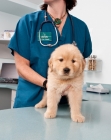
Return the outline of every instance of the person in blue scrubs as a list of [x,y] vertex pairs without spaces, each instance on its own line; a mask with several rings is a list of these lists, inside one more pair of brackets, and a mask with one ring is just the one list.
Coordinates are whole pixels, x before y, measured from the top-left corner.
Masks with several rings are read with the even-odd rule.
[[[51,54],[58,46],[69,43],[70,43],[71,45],[74,40],[77,44],[77,46],[83,55],[84,59],[91,55],[92,49],[92,45],[90,36],[88,28],[86,24],[81,20],[71,15],[69,18],[68,11],[70,10],[75,6],[76,6],[77,1],[75,0],[44,0],[44,4],[41,6],[41,10],[24,16],[18,21],[16,28],[15,33],[10,42],[8,46],[12,51],[12,53],[14,56],[17,70],[19,75],[19,79],[14,106],[14,108],[35,106],[42,98],[45,87],[46,89],[47,83],[45,82],[47,78],[48,60],[49,59]],[[53,46],[52,47],[48,46],[44,46],[40,43],[46,44],[44,45],[51,44],[55,44],[57,37],[55,30],[51,22],[44,23],[42,27],[41,34],[39,34],[39,31],[41,27],[41,25],[45,20],[45,13],[47,16],[47,20],[54,22],[57,30],[58,38],[58,42]],[[72,19],[74,28],[74,32],[72,34],[72,26],[70,18]],[[65,103],[67,101],[63,98],[62,97],[61,103]],[[73,35],[74,33],[74,37],[73,39]],[[60,19],[55,19],[58,18]],[[41,38],[41,42],[40,41]]]

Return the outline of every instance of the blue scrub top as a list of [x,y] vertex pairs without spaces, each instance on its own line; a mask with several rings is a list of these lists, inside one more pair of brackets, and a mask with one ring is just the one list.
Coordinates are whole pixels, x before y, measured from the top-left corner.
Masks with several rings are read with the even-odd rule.
[[[73,40],[76,41],[78,47],[82,54],[83,54],[84,58],[88,57],[91,53],[92,51],[92,45],[90,35],[87,26],[84,22],[77,18],[71,15],[73,21],[74,27],[74,31],[75,39],[72,38],[72,27],[71,22],[69,17],[67,17],[65,24],[62,31],[62,32],[61,36],[58,30],[58,35],[59,39],[57,45],[53,47],[45,47],[41,45],[38,39],[38,34],[41,24],[46,20],[44,19],[45,11],[43,10],[41,11],[40,11],[25,15],[25,16],[20,19],[16,27],[15,33],[10,42],[8,46],[12,51],[12,55],[14,51],[15,51],[23,57],[30,61],[30,67],[35,71],[44,77],[47,78],[48,60],[50,56],[51,53],[59,46],[63,44],[71,43],[72,45]],[[43,95],[43,88],[34,84],[29,82],[21,77],[19,77],[18,87],[17,89],[15,101],[14,106],[14,108],[22,107],[26,107],[33,106],[41,100]],[[43,41],[44,44],[54,44],[56,41],[56,35],[55,30],[52,24],[50,23],[45,23],[42,28],[42,32],[46,32],[44,33],[51,32],[52,37],[51,41]],[[48,19],[52,21],[51,17],[47,13]]]

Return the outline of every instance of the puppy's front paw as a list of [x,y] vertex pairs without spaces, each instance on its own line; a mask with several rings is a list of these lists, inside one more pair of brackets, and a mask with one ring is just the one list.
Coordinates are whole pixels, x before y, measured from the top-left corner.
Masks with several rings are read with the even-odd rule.
[[56,117],[56,113],[49,111],[51,112],[46,111],[44,115],[44,117],[48,119],[55,118]]
[[47,105],[45,103],[41,102],[40,102],[34,106],[36,107],[34,108],[43,108]]
[[81,123],[85,121],[85,117],[81,115],[75,115],[71,116],[71,117],[73,121]]

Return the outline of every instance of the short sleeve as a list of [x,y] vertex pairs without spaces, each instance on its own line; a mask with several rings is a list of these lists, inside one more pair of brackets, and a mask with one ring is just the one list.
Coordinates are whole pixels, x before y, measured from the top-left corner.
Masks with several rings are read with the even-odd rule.
[[85,34],[85,43],[83,55],[85,59],[86,58],[89,57],[92,52],[92,43],[89,31],[87,26],[86,25]]
[[14,51],[15,51],[20,55],[28,60],[30,60],[30,36],[29,31],[28,20],[26,20],[26,17],[24,17],[20,19],[17,24],[15,32],[8,46],[8,48],[9,48],[13,51],[11,52],[13,56],[14,55]]

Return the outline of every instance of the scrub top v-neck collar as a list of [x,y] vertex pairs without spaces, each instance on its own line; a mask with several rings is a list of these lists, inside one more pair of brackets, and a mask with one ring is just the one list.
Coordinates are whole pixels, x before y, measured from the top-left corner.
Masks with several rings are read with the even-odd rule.
[[[68,16],[68,14],[65,21],[65,22],[63,26],[61,34],[60,33],[57,27],[56,27],[58,34],[59,39],[58,37],[58,39],[62,41],[66,40],[65,39],[68,28],[67,29],[68,23],[68,18],[69,20]],[[53,23],[53,20],[49,14],[47,13],[48,20],[51,20]]]

